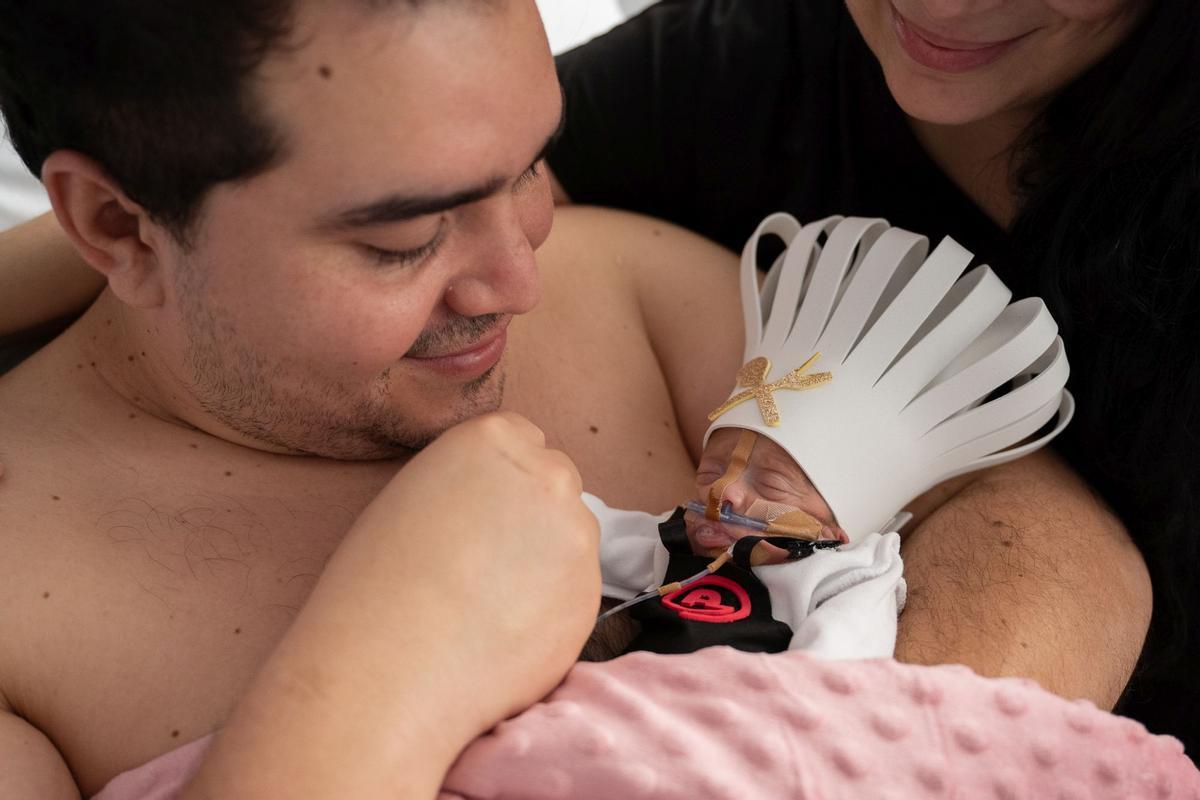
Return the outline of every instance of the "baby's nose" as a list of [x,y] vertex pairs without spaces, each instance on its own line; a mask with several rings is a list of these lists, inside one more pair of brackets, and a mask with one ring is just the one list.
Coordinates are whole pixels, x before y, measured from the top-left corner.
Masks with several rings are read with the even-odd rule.
[[738,514],[745,515],[757,496],[750,486],[744,480],[737,480],[727,486],[721,498],[721,505]]

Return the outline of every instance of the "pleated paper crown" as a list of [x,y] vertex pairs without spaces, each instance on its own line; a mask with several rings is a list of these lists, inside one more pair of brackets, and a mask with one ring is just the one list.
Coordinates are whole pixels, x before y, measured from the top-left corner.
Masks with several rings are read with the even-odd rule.
[[[1069,367],[1055,322],[1039,297],[1009,303],[1011,292],[986,264],[963,275],[973,255],[947,237],[929,254],[927,239],[876,219],[834,217],[802,227],[791,215],[775,214],[762,222],[743,250],[740,279],[746,337],[745,362],[731,398],[711,415],[711,431],[725,427],[750,429],[777,442],[803,467],[852,541],[881,528],[912,499],[947,478],[1017,458],[1045,445],[1067,425],[1075,407],[1065,387]],[[773,233],[787,245],[759,289],[757,263],[760,239]],[[1029,441],[1038,432],[1057,415],[1054,428]]]

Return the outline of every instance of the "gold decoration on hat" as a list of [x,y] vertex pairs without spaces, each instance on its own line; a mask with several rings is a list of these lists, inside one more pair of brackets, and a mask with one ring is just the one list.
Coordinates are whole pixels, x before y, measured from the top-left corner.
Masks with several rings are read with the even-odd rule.
[[732,397],[727,402],[707,416],[711,423],[731,409],[752,398],[756,400],[765,424],[772,427],[779,427],[780,415],[774,396],[775,391],[786,389],[801,391],[815,388],[832,380],[832,374],[828,372],[805,374],[821,355],[816,353],[804,363],[775,382],[767,383],[766,379],[770,372],[771,366],[770,360],[764,356],[757,357],[746,363],[737,373],[737,386],[748,389]]

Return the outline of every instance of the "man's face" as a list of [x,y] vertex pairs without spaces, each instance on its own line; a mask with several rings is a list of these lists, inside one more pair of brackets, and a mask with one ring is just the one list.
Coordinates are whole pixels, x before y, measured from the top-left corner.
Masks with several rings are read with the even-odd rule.
[[498,2],[432,2],[414,11],[405,3],[371,11],[366,3],[300,2],[292,49],[268,57],[252,87],[264,116],[281,134],[284,156],[272,170],[246,181],[218,186],[206,200],[191,249],[165,248],[175,290],[162,314],[164,337],[181,365],[178,377],[208,416],[270,447],[344,458],[391,457],[422,446],[455,422],[498,407],[503,387],[504,330],[513,315],[530,311],[539,297],[533,252],[549,234],[553,205],[538,160],[561,121],[561,94],[533,0]]

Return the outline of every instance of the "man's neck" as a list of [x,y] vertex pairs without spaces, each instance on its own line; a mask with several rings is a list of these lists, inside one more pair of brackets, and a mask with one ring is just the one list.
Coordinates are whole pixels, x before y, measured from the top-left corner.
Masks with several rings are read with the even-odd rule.
[[[184,362],[173,355],[166,337],[156,339],[154,326],[105,292],[74,326],[36,357],[43,363],[32,372],[39,391],[51,391],[66,401],[61,412],[74,418],[72,424],[87,432],[87,439],[107,451],[134,436],[142,462],[159,465],[146,476],[165,484],[182,479],[192,492],[201,490],[193,472],[202,461],[216,459],[223,465],[216,475],[254,475],[253,483],[239,482],[240,489],[268,497],[311,496],[317,491],[345,497],[341,504],[355,515],[402,465],[403,460],[336,460],[283,453],[230,430],[196,407],[183,374],[170,367]],[[178,452],[188,455],[181,463],[173,460]],[[67,381],[51,386],[57,375]]]
[[74,338],[82,363],[91,368],[98,381],[98,390],[111,394],[113,398],[128,405],[132,414],[143,413],[188,430],[198,430],[230,443],[260,451],[278,454],[294,454],[282,448],[241,433],[217,419],[204,410],[193,394],[184,350],[185,346],[178,335],[158,330],[152,318],[124,304],[106,289],[67,335]]
[[175,383],[173,372],[165,367],[170,362],[164,351],[164,342],[155,338],[153,327],[117,299],[106,289],[68,333],[85,364],[90,368],[103,388],[115,398],[128,404],[131,408],[183,427],[197,427],[184,421],[186,417],[181,397],[186,396]]

